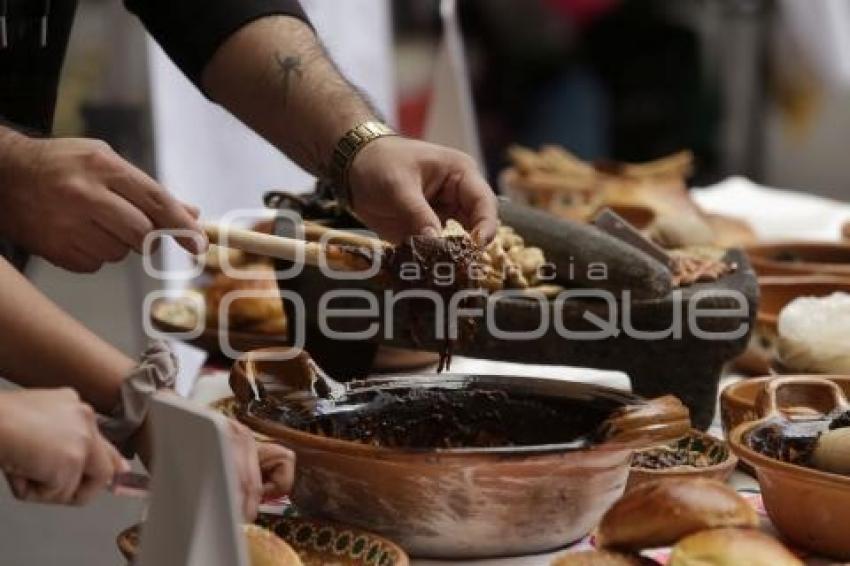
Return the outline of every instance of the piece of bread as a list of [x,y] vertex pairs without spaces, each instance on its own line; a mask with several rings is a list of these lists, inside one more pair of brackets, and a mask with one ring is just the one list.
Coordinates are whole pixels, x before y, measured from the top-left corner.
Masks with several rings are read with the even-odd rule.
[[733,489],[719,481],[701,478],[676,479],[670,478],[639,485],[625,494],[603,517],[597,530],[597,544],[602,547],[633,551],[671,545],[683,537],[705,529],[728,527],[756,527],[760,523],[755,510]]
[[219,309],[229,293],[242,291],[251,293],[256,292],[261,296],[234,297],[228,308],[228,321],[234,327],[283,318],[284,312],[272,266],[264,264],[252,264],[239,271],[246,277],[233,277],[226,273],[218,273],[212,283],[205,291],[205,295],[208,321],[217,322],[219,318]]
[[633,554],[625,554],[604,550],[591,550],[562,555],[553,560],[550,566],[658,566],[658,563],[651,559]]
[[296,552],[282,539],[270,531],[257,525],[244,525],[243,530],[246,539],[250,566],[301,566],[302,562]]
[[238,329],[246,332],[269,335],[270,336],[282,336],[286,334],[287,326],[285,317],[281,316],[276,318],[250,324]]
[[803,566],[803,562],[798,559],[777,540],[759,530],[726,528],[702,531],[680,541],[673,549],[668,566]]

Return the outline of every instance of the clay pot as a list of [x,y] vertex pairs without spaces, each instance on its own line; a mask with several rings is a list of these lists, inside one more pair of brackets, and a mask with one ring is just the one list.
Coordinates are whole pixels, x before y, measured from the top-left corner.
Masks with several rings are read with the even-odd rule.
[[725,483],[737,466],[738,459],[729,449],[728,445],[722,440],[697,430],[692,430],[687,436],[667,444],[666,446],[677,447],[687,445],[688,449],[698,451],[706,455],[711,463],[706,466],[699,467],[686,465],[657,469],[651,469],[639,467],[633,465],[630,472],[626,490],[630,490],[637,486],[649,481],[671,478],[700,478],[715,479]]
[[775,334],[779,314],[785,306],[797,298],[808,296],[822,297],[837,292],[850,293],[850,277],[846,278],[827,276],[796,276],[792,277],[778,276],[759,278],[760,302],[757,321],[759,325],[767,327]]
[[784,275],[826,275],[850,277],[850,243],[802,241],[783,242],[759,244],[745,248],[752,265],[760,276]]
[[[761,489],[765,508],[774,526],[790,543],[820,555],[844,561],[850,560],[850,477],[825,472],[780,461],[751,449],[747,443],[748,435],[767,420],[785,415],[789,408],[806,399],[812,401],[812,408],[821,411],[846,405],[846,399],[840,387],[832,381],[816,377],[799,376],[777,378],[767,383],[762,401],[757,403],[757,411],[761,419],[740,424],[730,433],[730,443],[735,454],[755,470]],[[826,399],[831,399],[830,407],[823,406]]]
[[304,389],[305,353],[298,360],[287,362],[257,362],[255,356],[268,350],[249,354],[234,365],[230,382],[240,400],[239,419],[256,431],[276,439],[297,453],[297,475],[292,499],[301,512],[370,530],[396,541],[411,555],[452,559],[530,554],[558,548],[583,537],[594,527],[608,507],[622,495],[627,480],[632,450],[682,436],[690,428],[685,409],[678,401],[648,402],[632,394],[597,386],[544,379],[497,376],[444,375],[407,378],[388,377],[345,385],[346,395],[354,397],[379,391],[407,390],[411,388],[500,388],[516,393],[612,404],[623,408],[623,417],[607,422],[608,441],[583,449],[562,445],[414,450],[381,447],[316,435],[291,428],[278,421],[265,419],[252,410],[253,388],[239,382],[260,384],[262,393],[279,399]]
[[[767,383],[776,378],[776,376],[765,376],[754,378],[748,378],[727,386],[720,395],[720,402],[721,420],[724,433],[728,437],[731,431],[741,423],[758,420],[759,416],[756,407],[756,401],[763,392]],[[782,377],[817,377],[834,382],[844,391],[845,395],[850,396],[850,376],[826,375],[817,376],[805,375],[790,375]],[[797,390],[803,397],[791,401],[799,405],[811,406],[815,401],[806,396],[810,390],[804,388]]]

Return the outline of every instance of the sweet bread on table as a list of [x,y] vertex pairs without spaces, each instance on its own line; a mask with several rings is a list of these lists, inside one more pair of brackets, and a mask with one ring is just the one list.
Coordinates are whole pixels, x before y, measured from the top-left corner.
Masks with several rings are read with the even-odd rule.
[[753,528],[758,526],[759,520],[753,507],[733,489],[719,481],[701,478],[687,479],[674,479],[670,478],[639,485],[614,504],[601,520],[596,536],[597,544],[601,547],[632,551],[672,545],[685,536],[707,529],[727,527]]

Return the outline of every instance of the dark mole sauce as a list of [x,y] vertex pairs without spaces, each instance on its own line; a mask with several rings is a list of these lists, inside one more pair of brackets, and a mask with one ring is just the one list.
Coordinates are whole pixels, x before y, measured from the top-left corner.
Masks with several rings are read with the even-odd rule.
[[838,411],[822,419],[807,420],[794,422],[778,418],[772,419],[756,428],[747,436],[746,441],[749,447],[756,451],[772,458],[797,465],[810,466],[810,459],[821,434],[827,431],[850,426],[850,411]]
[[[384,261],[394,290],[420,289],[435,292],[442,298],[445,311],[443,315],[444,324],[443,332],[446,337],[441,351],[437,373],[450,368],[452,354],[455,344],[449,337],[450,313],[448,309],[453,295],[458,292],[480,288],[480,282],[472,278],[475,266],[480,265],[482,250],[467,236],[451,236],[443,237],[413,236],[396,248],[388,251]],[[414,342],[419,342],[417,327],[420,323],[418,313],[434,307],[430,299],[412,300],[410,317],[414,327],[410,329]],[[469,340],[476,330],[473,318],[459,321],[459,341]],[[438,271],[438,266],[453,266],[451,281],[443,280]],[[467,296],[458,305],[461,309],[469,307],[475,299]]]
[[280,422],[295,429],[323,436],[384,447],[418,449],[504,447],[555,444],[572,444],[577,449],[593,444],[598,426],[620,405],[612,401],[595,401],[547,398],[511,393],[495,389],[395,389],[388,391],[354,394],[336,408],[357,405],[353,410],[311,415],[299,407],[278,403],[259,402],[250,407],[257,416]]

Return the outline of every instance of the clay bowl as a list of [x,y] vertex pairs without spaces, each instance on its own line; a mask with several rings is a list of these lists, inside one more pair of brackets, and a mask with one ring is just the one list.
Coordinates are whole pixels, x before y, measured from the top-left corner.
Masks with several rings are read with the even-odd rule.
[[[728,438],[732,430],[742,423],[759,419],[756,405],[759,395],[763,394],[766,384],[777,377],[775,376],[764,376],[755,378],[749,378],[727,386],[720,395],[720,402],[721,420],[724,433]],[[817,377],[834,382],[844,391],[845,395],[850,396],[850,376],[830,375],[813,376],[809,375],[790,375],[782,377],[798,377],[802,378]],[[797,390],[792,390],[792,393],[799,394],[803,397],[788,399],[787,404],[807,406],[817,403],[817,399],[812,399],[807,395],[812,391],[804,388]]]
[[747,351],[735,361],[736,366],[746,373],[753,375],[763,375],[771,372],[771,367],[775,354],[775,343],[777,336],[777,320],[782,309],[793,300],[800,297],[822,297],[837,292],[850,293],[850,277],[845,278],[832,276],[771,276],[759,277],[760,301],[754,331],[751,336]]
[[498,376],[447,375],[406,378],[383,377],[374,381],[348,383],[336,406],[355,405],[377,394],[432,389],[443,391],[498,388],[516,396],[531,396],[603,413],[620,408],[631,424],[615,423],[610,440],[583,449],[567,443],[488,448],[412,449],[377,446],[303,432],[264,415],[244,382],[254,383],[274,403],[293,395],[303,395],[303,369],[312,363],[304,354],[289,362],[260,361],[257,356],[269,354],[268,350],[246,355],[233,366],[230,383],[240,401],[236,416],[251,428],[277,440],[295,451],[298,461],[296,482],[291,497],[301,513],[355,526],[397,541],[411,556],[455,559],[521,555],[557,549],[586,535],[625,488],[632,450],[682,436],[689,428],[686,409],[677,401],[663,407],[658,401],[648,402],[634,395],[603,387],[545,379]]
[[850,478],[784,462],[760,453],[749,447],[747,440],[751,432],[767,420],[787,413],[792,404],[798,411],[797,400],[809,399],[814,402],[811,408],[821,412],[837,405],[847,404],[842,391],[834,382],[819,377],[779,377],[769,382],[762,397],[767,402],[759,402],[757,410],[762,419],[739,424],[730,434],[730,446],[739,458],[754,469],[759,482],[766,511],[776,529],[793,545],[807,549],[817,554],[844,561],[850,560]]
[[636,458],[642,453],[650,453],[665,449],[680,450],[701,454],[708,460],[709,464],[704,466],[682,465],[656,469],[641,467],[632,462],[626,490],[629,490],[645,482],[668,478],[705,478],[714,479],[724,482],[730,477],[737,465],[738,459],[730,450],[726,442],[710,435],[697,430],[692,430],[687,436],[660,446],[634,452]]
[[789,241],[783,242],[759,244],[745,248],[752,264],[759,276],[788,275],[821,275],[850,277],[850,243],[840,242]]

